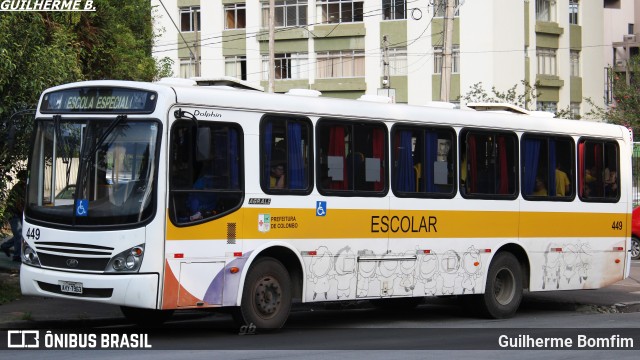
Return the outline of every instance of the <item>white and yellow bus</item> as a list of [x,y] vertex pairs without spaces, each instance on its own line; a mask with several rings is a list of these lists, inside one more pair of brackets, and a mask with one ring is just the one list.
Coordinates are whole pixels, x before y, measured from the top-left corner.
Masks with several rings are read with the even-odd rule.
[[173,310],[229,307],[239,322],[262,328],[279,328],[286,322],[292,302],[373,300],[388,305],[407,305],[428,296],[459,295],[489,316],[499,318],[514,316],[524,292],[600,288],[628,277],[630,264],[631,136],[626,128],[603,123],[554,119],[502,111],[465,110],[325,98],[312,91],[274,94],[225,86],[200,86],[192,80],[154,82],[93,81],[69,84],[45,90],[37,110],[25,213],[21,287],[24,294],[116,304],[130,320],[165,319]]

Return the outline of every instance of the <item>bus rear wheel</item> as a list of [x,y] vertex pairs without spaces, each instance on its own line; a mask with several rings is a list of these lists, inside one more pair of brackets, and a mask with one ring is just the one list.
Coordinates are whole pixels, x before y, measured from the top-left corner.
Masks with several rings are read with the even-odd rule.
[[285,267],[276,259],[266,257],[257,260],[250,268],[245,280],[240,307],[236,308],[233,314],[234,319],[239,326],[253,326],[257,329],[280,329],[286,321],[290,311],[292,300],[290,276]]
[[522,279],[522,270],[519,262],[513,254],[506,252],[500,252],[494,258],[490,266],[488,271],[485,290],[480,306],[480,311],[486,316],[493,318],[508,318],[514,316],[519,306],[522,299],[523,288]]

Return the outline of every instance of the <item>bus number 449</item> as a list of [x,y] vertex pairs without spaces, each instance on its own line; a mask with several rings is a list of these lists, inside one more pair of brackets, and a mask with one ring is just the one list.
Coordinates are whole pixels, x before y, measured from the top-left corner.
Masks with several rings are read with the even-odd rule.
[[39,228],[28,228],[26,232],[26,236],[28,239],[32,239],[39,240],[40,236],[40,232]]
[[623,222],[621,221],[614,221],[612,224],[612,229],[617,230],[622,230],[623,228]]

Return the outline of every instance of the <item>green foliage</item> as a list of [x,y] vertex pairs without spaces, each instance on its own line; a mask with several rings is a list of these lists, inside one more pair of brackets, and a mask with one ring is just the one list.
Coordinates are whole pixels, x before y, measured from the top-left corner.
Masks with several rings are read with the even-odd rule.
[[13,182],[12,174],[25,167],[29,151],[34,118],[27,110],[34,109],[43,90],[53,86],[80,80],[105,79],[151,81],[160,77],[171,76],[171,62],[167,59],[155,60],[151,52],[154,39],[151,3],[147,0],[94,0],[96,12],[0,12],[0,218],[3,212],[8,184]]
[[608,122],[633,128],[635,134],[640,133],[640,80],[637,76],[640,72],[640,56],[634,56],[627,64],[630,73],[629,84],[624,73],[617,73],[611,69],[609,81],[612,85],[612,94],[614,103],[607,108],[602,108],[595,105],[591,99],[586,99],[593,108],[587,115],[590,118],[603,119]]
[[474,102],[475,103],[485,102],[492,103],[508,103],[528,110],[532,109],[534,101],[539,95],[536,86],[537,84],[532,86],[526,81],[521,81],[522,89],[518,89],[518,83],[506,91],[504,92],[497,90],[495,86],[492,86],[490,95],[484,88],[482,82],[474,84],[468,92],[460,97],[460,99],[468,103]]

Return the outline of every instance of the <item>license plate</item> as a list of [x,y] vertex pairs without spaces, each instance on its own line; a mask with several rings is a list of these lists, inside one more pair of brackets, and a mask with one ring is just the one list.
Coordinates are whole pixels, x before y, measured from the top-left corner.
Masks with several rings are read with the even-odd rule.
[[61,292],[78,294],[82,294],[83,292],[83,284],[79,282],[78,282],[59,281]]

